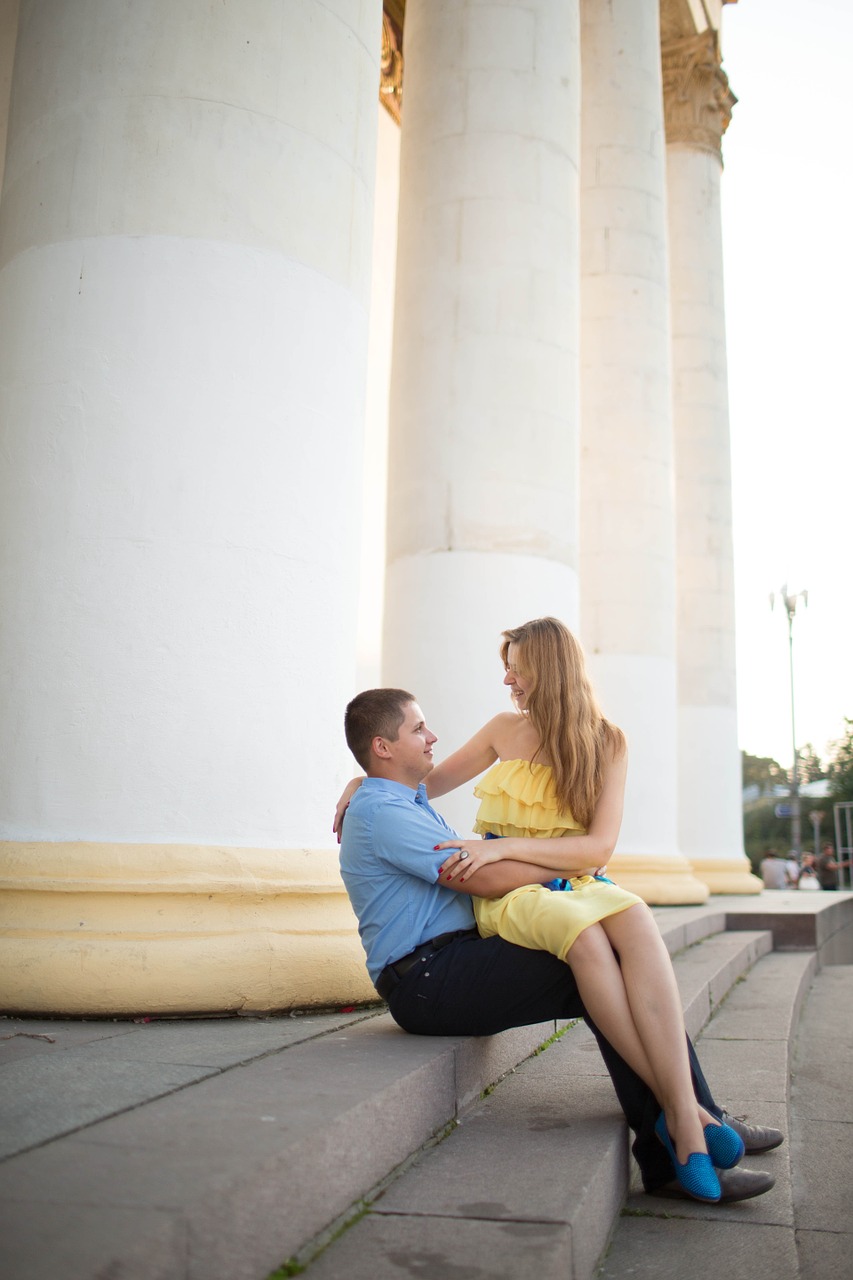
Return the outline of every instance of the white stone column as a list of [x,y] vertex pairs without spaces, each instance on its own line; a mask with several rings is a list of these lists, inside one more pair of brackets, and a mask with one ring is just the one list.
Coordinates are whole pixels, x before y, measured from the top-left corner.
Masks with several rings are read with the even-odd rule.
[[[497,653],[501,630],[547,612],[577,624],[577,179],[579,88],[577,4],[566,0],[535,0],[497,5],[409,0],[406,11],[398,262],[391,398],[384,680],[416,691],[443,750],[451,750],[490,715],[508,706]],[[470,830],[475,803],[468,795],[444,809],[463,830]]]
[[604,711],[627,731],[630,759],[622,833],[612,867],[620,882],[658,903],[702,901],[707,895],[678,849],[676,812],[677,780],[675,613],[675,533],[664,143],[658,0],[584,0],[581,6],[583,96],[582,100],[581,233],[582,309],[581,632]]
[[[332,849],[329,804],[349,762],[341,732],[343,706],[354,681],[358,526],[381,12],[381,0],[334,6],[313,0],[211,6],[206,0],[66,3],[22,0],[0,225],[0,579],[0,733],[2,834],[34,858],[85,858],[84,877],[108,876],[130,843],[147,851],[136,860],[168,881],[169,848],[192,846],[200,877],[210,863],[209,846],[233,851],[233,882],[276,893],[265,870],[252,871],[253,850],[274,849],[299,861],[296,881],[316,878],[302,861],[308,847]],[[287,965],[271,966],[271,932],[259,947],[272,988],[255,1001],[287,1004]],[[180,973],[180,948],[168,961]]]
[[698,877],[714,892],[760,892],[761,882],[752,875],[743,848],[741,764],[737,732],[731,482],[720,200],[721,140],[735,101],[721,68],[716,32],[671,41],[663,47],[670,252],[677,523],[678,799],[680,845]]
[[362,478],[363,486],[359,587],[357,688],[362,689],[381,685],[381,661],[385,565],[388,444],[388,408],[393,328],[399,186],[400,127],[386,110],[379,111],[377,142],[377,165],[368,358],[368,377],[365,406],[365,443]]
[[0,0],[0,190],[2,190],[3,169],[5,156],[12,72],[17,31],[19,0]]

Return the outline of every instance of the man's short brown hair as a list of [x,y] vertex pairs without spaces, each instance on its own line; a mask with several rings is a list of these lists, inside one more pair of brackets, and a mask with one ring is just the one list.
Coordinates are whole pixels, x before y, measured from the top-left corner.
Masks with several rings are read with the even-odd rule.
[[347,744],[358,763],[367,773],[371,770],[371,745],[374,738],[380,736],[392,741],[396,741],[405,716],[405,707],[416,701],[415,696],[405,690],[394,688],[379,688],[362,692],[347,705],[345,716],[345,733]]

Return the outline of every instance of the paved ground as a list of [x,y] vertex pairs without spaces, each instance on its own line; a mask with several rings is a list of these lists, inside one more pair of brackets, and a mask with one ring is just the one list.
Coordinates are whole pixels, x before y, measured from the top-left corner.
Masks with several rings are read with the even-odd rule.
[[[631,1197],[615,1233],[599,1280],[719,1280],[843,1280],[853,1277],[853,1041],[853,966],[823,968],[814,981],[804,1005],[792,1051],[790,1107],[769,1100],[750,1106],[754,1118],[788,1129],[787,1145],[765,1155],[748,1158],[746,1163],[773,1172],[778,1183],[771,1193],[741,1205],[712,1209],[683,1202],[657,1201],[637,1193]],[[758,1074],[773,1080],[773,1044],[766,1045],[763,1066],[757,1040],[753,1052]],[[719,1027],[729,1012],[725,1009],[710,1027],[729,1032],[734,1027]],[[707,1042],[699,1044],[703,1061],[715,1058]]]
[[[597,1050],[584,1028],[574,1028],[543,1055],[528,1060],[477,1104],[478,1092],[528,1054],[535,1042],[432,1040],[404,1036],[380,1009],[294,1017],[83,1022],[0,1018],[0,1272],[5,1280],[196,1280],[261,1280],[297,1246],[253,1259],[250,1246],[272,1214],[282,1214],[284,1187],[299,1244],[313,1213],[327,1222],[329,1173],[350,1161],[375,1168],[377,1182],[455,1113],[464,1123],[395,1178],[367,1215],[307,1266],[310,1280],[427,1276],[431,1279],[587,1277],[607,1238],[588,1226],[599,1217],[606,1233],[621,1201],[627,1167],[623,1130]],[[718,1093],[732,1109],[790,1130],[786,1146],[752,1162],[778,1176],[775,1191],[745,1205],[713,1209],[632,1194],[613,1236],[599,1280],[763,1280],[848,1280],[853,1274],[853,965],[825,966],[813,981],[806,953],[763,953],[751,934],[742,940],[752,968],[745,981],[733,974],[734,940],[720,934],[685,952],[678,961],[682,991],[693,1007],[724,1002],[703,1035],[699,1052]],[[770,902],[781,933],[802,928],[796,896],[784,894]],[[174,1225],[173,1208],[206,1178],[204,1200],[191,1225]],[[702,911],[670,909],[666,920],[695,929]],[[785,1001],[798,973],[807,999]],[[86,1187],[77,1192],[78,1174],[86,1168]]]

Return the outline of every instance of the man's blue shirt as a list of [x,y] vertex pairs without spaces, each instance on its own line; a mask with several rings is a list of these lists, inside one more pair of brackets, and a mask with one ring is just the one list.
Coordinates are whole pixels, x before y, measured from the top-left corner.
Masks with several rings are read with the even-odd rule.
[[438,870],[450,851],[435,851],[434,845],[458,835],[428,803],[423,783],[415,791],[401,783],[378,778],[366,778],[353,797],[345,816],[340,849],[341,873],[359,923],[359,931],[366,954],[368,972],[374,982],[383,968],[441,933],[475,927],[470,897],[437,884]]

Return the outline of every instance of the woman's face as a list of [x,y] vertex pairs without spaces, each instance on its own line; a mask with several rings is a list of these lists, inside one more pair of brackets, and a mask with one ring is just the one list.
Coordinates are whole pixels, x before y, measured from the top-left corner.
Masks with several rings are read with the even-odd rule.
[[535,682],[529,674],[523,674],[519,669],[519,654],[516,644],[510,643],[508,647],[506,661],[506,673],[504,679],[504,684],[509,687],[514,704],[518,710],[523,711],[527,708],[527,697],[532,692]]

